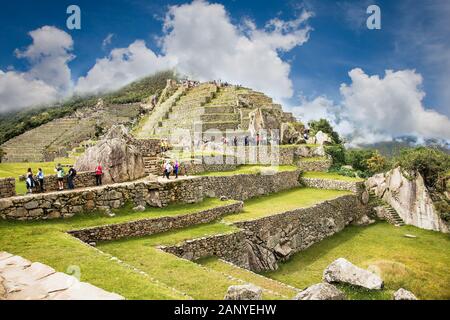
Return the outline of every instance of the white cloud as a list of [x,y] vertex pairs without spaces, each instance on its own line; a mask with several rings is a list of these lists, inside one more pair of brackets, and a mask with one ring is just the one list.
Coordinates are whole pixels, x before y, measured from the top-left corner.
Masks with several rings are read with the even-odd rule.
[[101,59],[97,60],[93,68],[91,68],[85,77],[79,77],[75,90],[77,93],[98,93],[117,89],[135,80],[164,69],[170,68],[172,64],[168,58],[162,56],[158,56],[151,50],[147,48],[144,41],[137,40],[126,48],[120,48],[112,50],[109,56]]
[[56,89],[40,80],[28,79],[25,74],[11,71],[5,73],[0,70],[0,113],[16,110],[35,105],[47,104],[55,101],[60,97]]
[[158,40],[164,55],[157,55],[145,45],[144,41],[136,41],[127,48],[114,49],[109,56],[99,60],[86,76],[79,79],[76,90],[83,93],[104,91],[114,89],[153,72],[167,68],[174,67],[183,74],[202,81],[218,79],[251,87],[263,91],[277,99],[292,97],[292,83],[289,77],[290,65],[282,60],[279,53],[289,51],[308,40],[310,29],[305,24],[312,14],[305,11],[292,21],[273,19],[268,22],[263,29],[258,29],[254,23],[247,20],[244,25],[234,25],[223,5],[210,3],[203,1],[194,1],[189,4],[169,7],[163,26],[163,36]]
[[384,78],[377,75],[369,76],[362,70],[358,68],[350,71],[349,75],[351,80],[351,84],[342,84],[340,89],[342,100],[338,105],[324,97],[318,97],[311,101],[302,98],[302,104],[292,110],[305,122],[314,119],[326,118],[332,123],[340,134],[347,137],[353,145],[391,140],[396,137],[410,135],[425,139],[432,138],[450,141],[450,122],[449,118],[433,110],[426,109],[422,102],[425,94],[421,88],[422,82],[422,76],[413,70],[392,71],[387,69]]
[[67,64],[73,57],[70,52],[73,47],[73,41],[70,35],[54,27],[49,26],[45,26],[28,33],[34,42],[23,51],[16,50],[16,56],[27,60],[30,64],[30,68],[27,72],[8,71],[6,73],[0,70],[0,112],[15,110],[30,106],[50,103],[70,94],[72,85],[71,78],[71,72]]
[[177,67],[181,72],[202,80],[221,79],[228,82],[237,83],[263,91],[277,99],[288,98],[293,94],[292,83],[289,77],[290,65],[281,59],[279,53],[288,51],[304,43],[308,40],[310,28],[304,24],[312,15],[305,11],[296,19],[289,21],[274,19],[268,22],[263,29],[258,29],[253,22],[246,20],[244,25],[233,25],[223,5],[217,4],[210,4],[204,1],[195,1],[190,4],[170,7],[169,11],[165,19],[164,27],[165,35],[162,40],[163,52],[177,61]]
[[422,89],[422,76],[413,70],[392,71],[387,70],[383,79],[377,75],[369,76],[360,69],[353,69],[348,73],[353,83],[349,85],[343,84],[340,89],[343,100],[343,104],[349,117],[358,125],[364,126],[372,132],[386,132],[393,136],[406,135],[414,135],[426,138],[438,138],[450,140],[450,122],[449,118],[433,110],[426,109],[422,102],[426,94]]
[[102,42],[102,48],[106,48],[108,46],[112,43],[112,39],[114,36],[114,34],[113,33],[109,33]]

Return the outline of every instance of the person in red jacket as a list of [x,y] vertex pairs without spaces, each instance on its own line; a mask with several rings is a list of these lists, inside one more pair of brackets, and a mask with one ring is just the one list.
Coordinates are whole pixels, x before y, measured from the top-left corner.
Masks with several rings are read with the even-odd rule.
[[99,162],[97,166],[95,169],[96,185],[98,186],[102,185],[102,177],[103,173],[101,164]]

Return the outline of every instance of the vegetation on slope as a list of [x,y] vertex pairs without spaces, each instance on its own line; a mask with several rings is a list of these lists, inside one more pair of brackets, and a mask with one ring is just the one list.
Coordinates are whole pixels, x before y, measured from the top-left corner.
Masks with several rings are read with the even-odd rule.
[[167,79],[174,79],[175,75],[173,71],[164,71],[132,83],[113,93],[106,94],[95,96],[80,97],[76,96],[64,102],[49,106],[43,106],[30,108],[16,112],[0,114],[0,145],[8,140],[25,132],[56,119],[73,114],[77,110],[82,108],[95,106],[99,98],[103,99],[105,103],[116,104],[123,104],[142,101],[150,96],[163,90],[166,84]]

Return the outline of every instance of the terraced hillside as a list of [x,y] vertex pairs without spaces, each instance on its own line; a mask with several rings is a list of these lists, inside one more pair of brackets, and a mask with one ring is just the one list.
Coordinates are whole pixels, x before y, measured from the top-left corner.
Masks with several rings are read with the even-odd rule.
[[[233,130],[247,134],[251,128],[257,129],[279,129],[282,122],[296,121],[291,114],[283,112],[281,105],[275,104],[272,99],[259,92],[236,86],[219,86],[213,83],[203,83],[193,88],[180,87],[171,98],[156,107],[140,127],[135,134],[141,138],[155,136],[166,138],[175,133],[180,129],[190,130],[190,132],[203,133],[209,130],[217,129],[223,132],[227,130]],[[264,112],[264,119],[254,119],[260,117]]]
[[68,151],[79,145],[83,141],[94,138],[100,129],[103,131],[115,124],[131,124],[137,118],[141,111],[140,104],[131,104],[117,105],[119,104],[106,105],[100,100],[98,104],[93,108],[84,108],[75,112],[73,115],[51,121],[43,125],[28,131],[4,143],[1,147],[6,154],[3,159],[4,162],[35,162],[52,161],[57,157],[66,156]]

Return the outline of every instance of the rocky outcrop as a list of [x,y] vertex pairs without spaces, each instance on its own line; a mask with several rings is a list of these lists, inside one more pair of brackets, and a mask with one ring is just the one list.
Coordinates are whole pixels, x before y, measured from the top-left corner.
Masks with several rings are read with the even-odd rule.
[[423,180],[422,176],[418,173],[405,174],[402,169],[398,167],[384,174],[377,174],[367,180],[366,187],[391,206],[395,210],[405,223],[429,230],[432,230],[449,233],[449,227],[440,217],[438,212],[434,208],[433,202]]
[[401,288],[400,289],[396,291],[393,295],[393,299],[396,300],[418,300],[416,296],[411,292],[405,289]]
[[333,142],[330,136],[327,134],[321,131],[318,131],[314,137],[310,137],[307,142],[310,144],[314,144],[323,145],[332,144]]
[[246,284],[248,285],[237,285],[231,286],[229,287],[226,295],[225,296],[224,300],[261,300],[262,298],[262,289],[256,286],[251,284]]
[[0,300],[123,300],[123,297],[114,293],[111,293],[87,283],[81,282],[75,277],[59,272],[48,266],[37,262],[32,263],[24,258],[4,252],[0,252]]
[[103,178],[103,183],[115,183],[135,180],[145,176],[145,170],[143,158],[139,148],[132,144],[134,139],[128,134],[126,127],[122,126],[113,126],[102,140],[92,147],[87,150],[84,155],[77,160],[75,167],[78,171],[94,171],[98,164],[101,164],[104,173]]
[[346,300],[345,294],[335,286],[327,283],[320,283],[311,286],[297,294],[293,300]]
[[303,138],[301,128],[299,123],[282,123],[280,128],[281,134],[281,143],[284,144],[294,144],[305,143],[304,139]]
[[325,270],[323,274],[323,281],[330,283],[343,283],[365,288],[371,290],[379,290],[383,288],[383,281],[380,277],[375,274],[354,265],[347,260],[343,258],[339,258],[329,265]]

